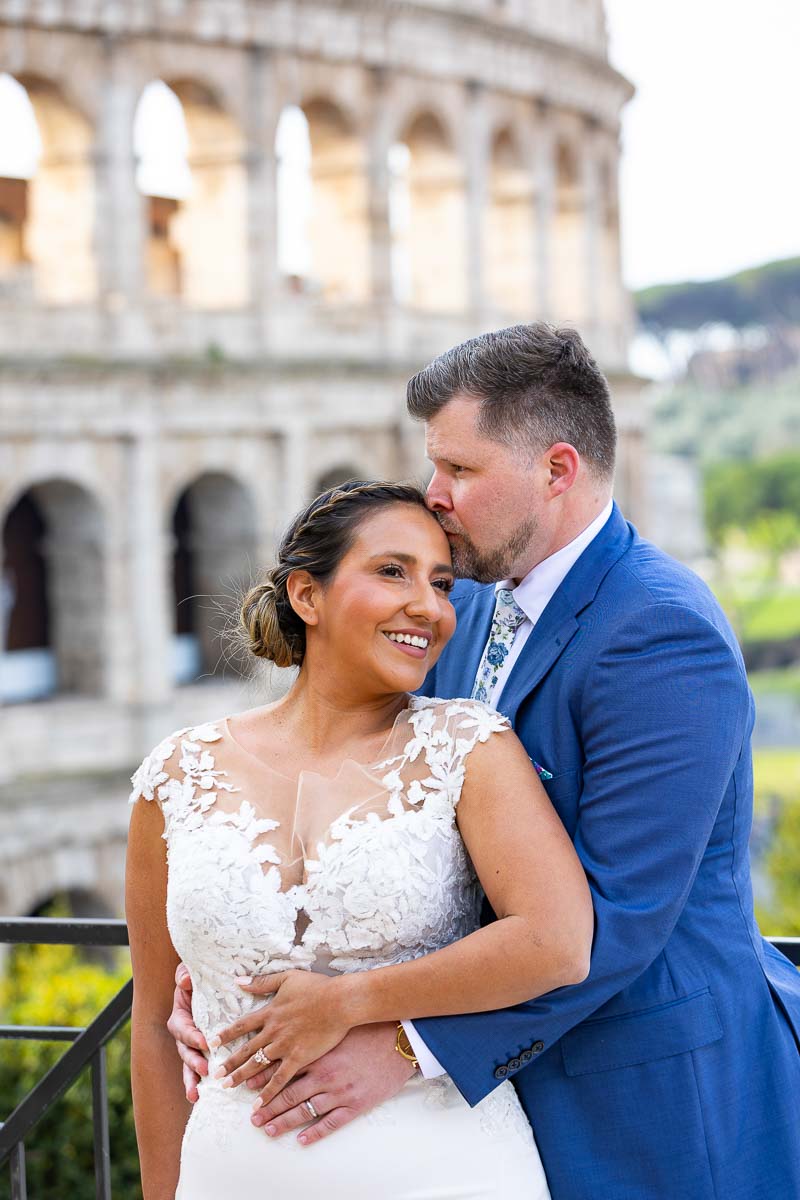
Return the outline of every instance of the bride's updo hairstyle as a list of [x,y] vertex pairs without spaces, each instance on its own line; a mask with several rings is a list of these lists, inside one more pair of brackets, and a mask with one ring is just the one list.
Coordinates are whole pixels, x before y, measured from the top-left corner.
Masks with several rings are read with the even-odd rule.
[[403,483],[350,481],[327,490],[314,499],[291,523],[280,544],[276,562],[263,581],[251,588],[244,597],[241,609],[241,621],[247,646],[251,653],[283,667],[300,665],[304,658],[306,643],[306,625],[291,606],[287,590],[287,579],[294,570],[305,570],[322,584],[330,579],[351,547],[362,522],[380,510],[395,504],[406,504],[421,507],[428,513],[424,492],[416,486]]

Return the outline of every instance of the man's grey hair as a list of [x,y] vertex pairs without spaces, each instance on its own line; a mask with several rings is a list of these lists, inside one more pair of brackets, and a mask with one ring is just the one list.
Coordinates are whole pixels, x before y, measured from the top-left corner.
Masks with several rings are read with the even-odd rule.
[[448,350],[410,379],[407,389],[407,407],[412,418],[429,421],[455,396],[464,395],[480,401],[477,430],[489,439],[536,454],[561,441],[573,445],[590,470],[599,478],[610,479],[614,471],[616,431],[608,383],[576,330],[535,321],[480,335]]

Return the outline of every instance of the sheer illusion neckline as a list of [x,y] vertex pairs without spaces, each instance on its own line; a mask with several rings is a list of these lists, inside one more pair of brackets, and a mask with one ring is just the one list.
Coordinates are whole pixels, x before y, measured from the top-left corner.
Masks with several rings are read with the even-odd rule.
[[399,711],[376,752],[363,762],[348,754],[343,757],[335,773],[331,774],[307,768],[301,768],[294,777],[279,770],[245,747],[234,734],[230,722],[245,714],[236,712],[216,723],[222,727],[228,740],[238,752],[255,764],[260,769],[277,777],[286,782],[300,786],[303,776],[309,776],[331,782],[338,780],[347,766],[352,764],[369,773],[376,771],[386,760],[385,755],[392,743],[396,732],[401,722],[408,719],[409,715],[415,708],[415,697],[411,696],[407,705]]

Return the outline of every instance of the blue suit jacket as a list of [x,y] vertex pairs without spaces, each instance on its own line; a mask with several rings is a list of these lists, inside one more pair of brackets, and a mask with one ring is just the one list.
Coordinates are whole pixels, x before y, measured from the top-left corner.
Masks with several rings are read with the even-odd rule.
[[[503,1079],[512,1077],[534,1129],[554,1200],[787,1200],[800,1196],[800,977],[792,965],[763,941],[754,923],[748,849],[752,807],[751,733],[754,710],[737,642],[715,599],[699,578],[639,537],[615,507],[607,524],[577,562],[547,606],[510,674],[499,702],[531,757],[554,775],[544,786],[573,839],[591,886],[597,924],[588,980],[507,1010],[417,1021],[419,1032],[470,1103],[477,1103]],[[494,603],[494,588],[465,582],[455,590],[458,631],[424,684],[427,695],[468,697],[488,634]]]

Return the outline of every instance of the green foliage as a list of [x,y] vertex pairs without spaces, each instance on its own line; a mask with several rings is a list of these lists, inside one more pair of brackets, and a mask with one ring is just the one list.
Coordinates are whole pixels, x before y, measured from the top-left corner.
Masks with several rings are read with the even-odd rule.
[[749,529],[758,545],[779,555],[800,544],[800,451],[790,451],[757,461],[722,461],[710,465],[705,471],[704,490],[706,522],[709,534],[714,542],[719,543],[726,529],[733,527]]
[[[5,978],[0,983],[0,1013],[5,1024],[85,1026],[98,1014],[130,976],[130,964],[123,955],[114,972],[81,960],[76,950],[67,946],[20,947],[12,954]],[[94,1200],[95,1194],[90,1072],[88,1068],[65,1096],[43,1117],[26,1143],[28,1194],[35,1200]],[[130,1035],[127,1026],[107,1046],[108,1090],[113,1195],[128,1200],[140,1200],[141,1195],[130,1089]],[[16,1105],[65,1051],[66,1043],[0,1041],[0,1119],[6,1119]],[[10,1196],[7,1167],[0,1175],[0,1200]]]
[[769,383],[759,382],[744,386],[703,387],[689,379],[664,389],[653,403],[650,439],[652,447],[659,452],[690,456],[704,465],[726,459],[749,460],[774,455],[791,446],[800,446],[800,373],[793,368]]
[[722,278],[699,282],[687,282],[650,287],[636,293],[635,302],[641,323],[652,332],[660,334],[670,330],[696,330],[709,323],[724,323],[740,329],[752,326],[773,326],[777,324],[800,324],[800,257],[778,261]]
[[762,750],[754,757],[755,789],[755,808],[757,813],[765,814],[774,810],[778,815],[764,865],[774,893],[770,905],[757,910],[761,930],[767,935],[800,936],[800,750]]

